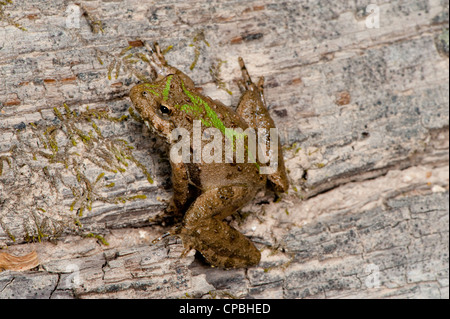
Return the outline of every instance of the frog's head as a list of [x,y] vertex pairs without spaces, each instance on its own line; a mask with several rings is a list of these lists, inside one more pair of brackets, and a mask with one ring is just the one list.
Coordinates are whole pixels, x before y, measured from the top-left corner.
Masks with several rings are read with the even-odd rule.
[[130,97],[136,109],[140,114],[143,120],[159,135],[169,140],[173,129],[180,126],[179,110],[175,106],[183,95],[181,78],[177,75],[169,75],[161,79],[151,83],[145,83],[139,84],[133,87],[130,92]]

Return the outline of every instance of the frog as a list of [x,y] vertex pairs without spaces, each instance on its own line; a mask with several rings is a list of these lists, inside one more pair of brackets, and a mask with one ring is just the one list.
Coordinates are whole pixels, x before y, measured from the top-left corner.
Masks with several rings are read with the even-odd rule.
[[[278,165],[271,174],[260,174],[261,167],[259,161],[236,162],[236,157],[233,162],[207,163],[202,159],[199,163],[191,162],[186,163],[170,160],[173,195],[166,211],[181,216],[181,224],[169,234],[180,236],[184,247],[183,257],[193,249],[199,252],[210,266],[227,269],[252,267],[260,263],[261,253],[250,239],[231,226],[226,219],[256,197],[259,191],[264,191],[268,187],[278,194],[286,192],[289,186],[281,147],[278,151]],[[264,77],[260,77],[257,83],[253,83],[242,57],[237,58],[243,78],[237,82],[242,93],[238,105],[235,109],[202,94],[202,90],[196,87],[193,80],[179,69],[168,64],[157,42],[152,45],[146,45],[151,54],[150,63],[152,71],[158,75],[154,81],[137,84],[130,89],[130,98],[134,107],[151,131],[173,146],[175,142],[171,134],[174,129],[184,128],[192,133],[194,121],[202,121],[202,132],[209,127],[217,127],[222,133],[224,127],[233,129],[262,128],[268,130],[276,127],[269,113],[264,96]],[[269,144],[270,137],[267,133],[262,140]],[[249,151],[246,147],[247,156]]]

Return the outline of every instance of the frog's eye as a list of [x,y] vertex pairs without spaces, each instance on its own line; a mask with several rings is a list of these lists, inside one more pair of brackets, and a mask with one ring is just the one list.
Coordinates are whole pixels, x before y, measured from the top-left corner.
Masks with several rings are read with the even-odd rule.
[[170,112],[169,108],[161,104],[160,106],[160,110],[162,114],[169,114]]
[[148,97],[149,95],[147,91],[144,91],[141,93],[143,97]]

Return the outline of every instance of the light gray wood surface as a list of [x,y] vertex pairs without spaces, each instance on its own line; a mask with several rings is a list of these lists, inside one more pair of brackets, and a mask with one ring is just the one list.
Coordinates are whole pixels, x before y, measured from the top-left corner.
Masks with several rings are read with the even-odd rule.
[[[0,298],[178,298],[182,297],[343,298],[448,298],[449,199],[448,142],[449,112],[448,1],[378,1],[377,11],[368,16],[369,1],[136,1],[80,1],[84,15],[76,20],[76,8],[70,1],[23,0],[0,8],[0,213],[0,243],[5,251],[18,256],[36,250],[42,263],[38,269],[24,272],[0,272]],[[174,237],[151,246],[149,242],[169,229],[154,222],[171,195],[167,149],[143,124],[129,115],[129,89],[140,80],[131,72],[131,67],[145,71],[144,63],[130,64],[121,59],[134,52],[146,53],[141,41],[158,41],[163,48],[174,46],[166,55],[168,62],[188,73],[204,93],[233,107],[239,101],[237,56],[243,56],[252,77],[265,76],[267,104],[280,132],[291,184],[290,191],[275,202],[273,193],[262,194],[229,221],[262,249],[262,261],[257,267],[226,271],[206,266],[193,252],[181,259],[182,241]],[[89,110],[107,109],[109,118],[91,117],[101,132],[101,138],[90,122],[74,116],[67,120],[64,103],[79,116]],[[74,134],[75,146],[66,131],[69,124],[81,130]],[[109,246],[85,235],[102,235]],[[79,221],[84,227],[75,226],[74,217],[84,208]],[[209,71],[224,61],[215,77]],[[115,158],[130,153],[136,161]],[[118,60],[123,61],[116,79],[116,69]],[[379,13],[379,28],[373,28],[376,18]],[[82,140],[91,130],[91,140]],[[126,115],[127,120],[112,120]]]

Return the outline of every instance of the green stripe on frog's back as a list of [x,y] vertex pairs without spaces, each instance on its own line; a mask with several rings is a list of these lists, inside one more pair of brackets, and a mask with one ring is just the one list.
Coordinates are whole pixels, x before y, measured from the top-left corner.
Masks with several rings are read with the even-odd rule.
[[224,134],[228,137],[236,136],[240,136],[242,134],[230,129],[226,130],[226,128],[222,121],[219,118],[216,112],[210,107],[208,103],[195,94],[186,89],[182,80],[182,88],[184,92],[189,98],[194,105],[184,105],[180,108],[184,111],[191,110],[198,114],[202,114],[204,109],[206,112],[206,118],[204,119],[202,118],[200,119],[205,126],[212,126],[220,130]]
[[158,91],[153,90],[159,86],[153,84],[147,83],[144,84],[145,90],[145,91],[149,92],[154,95],[158,97],[161,95],[157,92]]
[[203,110],[206,112],[205,118],[200,119],[205,126],[212,126],[220,130],[225,135],[225,127],[223,123],[219,118],[216,112],[211,108],[207,102],[202,99],[202,98],[186,89],[182,80],[182,88],[184,92],[189,98],[193,105],[191,108],[195,110],[201,114]]
[[167,79],[165,87],[162,93],[163,94],[163,98],[165,101],[169,99],[168,98],[170,90],[170,86],[173,75],[171,75],[167,77]]
[[159,93],[151,89],[145,89],[145,91],[149,92],[155,96],[158,97],[161,95]]
[[[208,103],[195,94],[186,89],[182,80],[182,88],[184,92],[189,98],[194,105],[184,105],[180,108],[186,112],[186,110],[195,110],[195,114],[202,114],[204,109],[206,112],[206,118],[201,118],[202,124],[208,127],[213,126],[218,129],[224,134],[226,138],[233,140],[233,136],[240,137],[244,137],[246,134],[238,132],[232,129],[227,129],[223,123],[219,118],[216,112],[210,107]],[[251,158],[254,159],[256,158],[251,153],[247,145],[243,145],[248,152]],[[259,169],[259,164],[255,162],[255,166]],[[233,142],[233,149],[235,149],[234,140]]]
[[193,105],[185,104],[181,105],[175,105],[175,107],[180,109],[187,114],[191,115],[196,118],[198,118],[202,115],[203,111],[204,110]]

